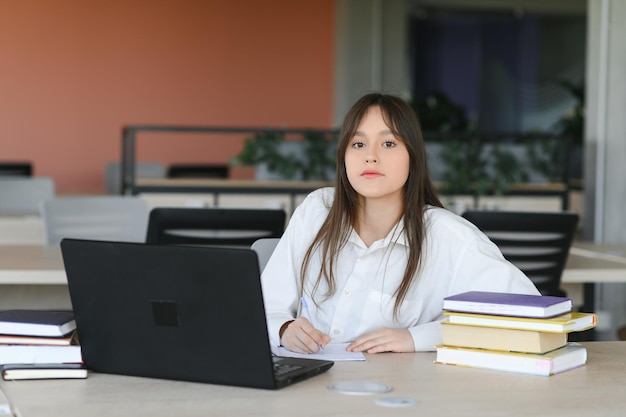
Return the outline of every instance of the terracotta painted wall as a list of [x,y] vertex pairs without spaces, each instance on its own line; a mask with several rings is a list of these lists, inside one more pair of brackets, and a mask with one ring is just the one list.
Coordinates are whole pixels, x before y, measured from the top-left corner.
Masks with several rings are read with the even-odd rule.
[[[34,163],[35,175],[54,177],[58,194],[101,193],[104,189],[104,171],[106,162],[120,159],[121,129],[125,124],[178,124],[227,126],[332,127],[334,12],[334,0],[299,1],[287,0],[53,0],[1,0],[0,5],[0,160],[29,160]],[[225,162],[241,148],[243,138],[188,135],[140,134],[137,159],[153,161]]]

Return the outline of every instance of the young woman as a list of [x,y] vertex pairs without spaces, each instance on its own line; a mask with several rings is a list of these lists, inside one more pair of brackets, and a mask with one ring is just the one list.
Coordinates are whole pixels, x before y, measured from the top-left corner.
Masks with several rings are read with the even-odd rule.
[[339,138],[335,187],[316,190],[296,209],[261,277],[271,341],[299,353],[315,352],[329,343],[351,342],[346,350],[372,353],[432,350],[441,340],[442,299],[446,296],[471,290],[539,294],[529,279],[505,259],[497,247],[473,225],[443,208],[428,174],[424,143],[418,121],[412,108],[400,98],[376,93],[364,96],[355,103],[346,116]]

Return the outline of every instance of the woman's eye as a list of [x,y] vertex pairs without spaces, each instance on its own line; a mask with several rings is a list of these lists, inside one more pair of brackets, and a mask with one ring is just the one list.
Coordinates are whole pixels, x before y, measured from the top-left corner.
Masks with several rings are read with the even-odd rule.
[[383,143],[383,147],[387,148],[391,148],[395,146],[397,144],[393,141],[389,140],[390,141],[386,141]]
[[364,143],[362,142],[357,141],[353,142],[351,146],[354,148],[360,148],[364,147]]

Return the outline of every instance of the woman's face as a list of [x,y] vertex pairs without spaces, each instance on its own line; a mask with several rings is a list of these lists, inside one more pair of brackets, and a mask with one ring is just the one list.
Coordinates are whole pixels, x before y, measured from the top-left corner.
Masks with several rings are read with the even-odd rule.
[[348,180],[357,193],[367,199],[402,199],[403,189],[409,174],[409,154],[404,143],[401,139],[394,136],[390,129],[385,123],[379,106],[372,106],[367,111],[360,123],[354,136],[349,140],[345,156],[345,163]]

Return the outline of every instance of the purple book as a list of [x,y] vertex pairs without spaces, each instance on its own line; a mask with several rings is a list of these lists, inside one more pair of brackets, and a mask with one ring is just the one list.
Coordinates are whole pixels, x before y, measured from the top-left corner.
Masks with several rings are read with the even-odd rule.
[[571,299],[564,297],[546,296],[522,294],[489,292],[479,291],[472,291],[454,295],[444,298],[443,305],[444,310],[468,313],[544,318],[551,317],[569,312],[572,310],[572,303]]

